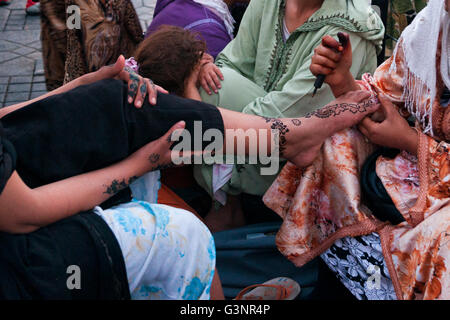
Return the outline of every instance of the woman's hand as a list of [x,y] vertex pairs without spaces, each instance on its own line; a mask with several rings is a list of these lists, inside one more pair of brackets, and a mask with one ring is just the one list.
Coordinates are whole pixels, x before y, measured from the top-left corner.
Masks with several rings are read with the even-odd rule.
[[158,139],[149,143],[140,149],[130,156],[131,159],[135,159],[146,166],[147,171],[152,171],[159,170],[173,166],[172,159],[172,153],[171,146],[176,142],[172,139],[172,135],[176,135],[176,130],[183,130],[185,127],[185,121],[180,121],[170,128],[168,132]]
[[356,83],[350,71],[352,64],[352,49],[350,41],[349,39],[345,48],[336,40],[328,35],[323,37],[322,42],[314,51],[311,63],[310,70],[314,76],[321,74],[326,76],[325,83],[329,84],[335,96],[338,97],[350,91],[354,91],[359,90],[359,86]]
[[142,77],[131,69],[125,66],[125,59],[121,54],[114,65],[105,66],[94,72],[84,75],[82,80],[83,84],[89,84],[101,80],[110,78],[119,79],[128,83],[128,103],[134,103],[135,107],[139,108],[142,107],[146,95],[148,94],[150,104],[155,106],[156,102],[157,92],[168,93],[168,92],[159,86],[155,85],[150,79]]
[[206,92],[210,95],[212,94],[211,90],[213,90],[216,94],[221,87],[220,81],[224,79],[223,75],[219,68],[212,62],[208,62],[203,64],[200,70],[198,80],[200,84]]
[[366,117],[359,125],[359,129],[372,143],[383,146],[407,151],[412,154],[417,155],[418,139],[417,131],[410,126],[406,120],[400,114],[392,102],[387,98],[385,96],[379,95],[379,99],[381,103],[381,110],[384,114],[385,118],[382,122],[375,122],[370,117]]

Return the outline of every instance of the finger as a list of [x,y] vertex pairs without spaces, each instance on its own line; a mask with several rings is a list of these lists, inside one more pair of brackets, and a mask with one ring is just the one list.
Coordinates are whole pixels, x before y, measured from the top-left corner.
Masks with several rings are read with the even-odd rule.
[[223,82],[224,78],[224,77],[220,69],[220,68],[215,65],[214,66],[214,70],[215,72]]
[[385,95],[381,94],[378,96],[379,102],[380,100],[381,107],[385,115],[387,119],[392,113],[395,109],[395,107],[394,105]]
[[326,57],[329,59],[330,59],[337,63],[341,61],[342,55],[341,53],[337,52],[333,49],[328,48],[323,46],[319,46],[314,50],[315,55],[318,55]]
[[137,95],[140,82],[140,78],[136,73],[132,72],[128,74],[130,79],[128,82],[128,103],[132,103]]
[[358,128],[362,134],[368,138],[369,138],[369,134],[368,130],[363,126],[365,125],[360,124],[359,123]]
[[219,78],[215,72],[212,72],[210,75],[216,86],[216,87],[220,89],[221,87],[221,83],[219,79]]
[[321,74],[322,75],[327,75],[331,74],[334,70],[326,67],[324,67],[320,65],[315,64],[311,64],[310,69],[311,73],[316,76]]
[[119,75],[121,72],[125,67],[125,59],[123,55],[120,55],[116,61],[116,62],[113,66],[111,70],[112,75],[115,76]]
[[139,83],[139,85],[138,94],[136,95],[135,102],[135,107],[137,108],[141,108],[143,104],[143,102],[147,93],[147,85],[146,83],[142,78]]
[[211,95],[211,91],[209,87],[207,82],[206,81],[205,77],[203,76],[200,81],[200,83],[202,87],[205,91],[206,92],[210,95]]
[[329,59],[326,57],[318,55],[314,55],[312,58],[312,64],[315,64],[332,69],[336,69],[337,68],[337,64],[333,60]]
[[118,77],[120,73],[121,73],[125,66],[125,58],[121,55],[120,55],[114,64],[108,65],[109,66],[104,66],[99,69],[99,73],[101,74],[102,78],[114,78]]
[[373,132],[378,125],[377,123],[370,119],[370,117],[366,117],[360,122],[360,126],[362,126],[365,130],[366,131],[368,136],[370,136],[371,132]]
[[151,79],[146,79],[146,82],[148,87],[149,101],[151,105],[156,105],[157,99],[157,93],[158,91],[156,86]]
[[205,78],[210,88],[216,93],[217,93],[217,88],[215,84],[210,75],[211,74],[207,74],[206,73]]
[[160,86],[156,85],[155,86],[157,91],[162,93],[167,94],[169,93],[167,90]]
[[339,47],[341,47],[341,43],[332,37],[328,35],[327,35],[322,38],[322,45],[328,48],[336,50],[339,50]]

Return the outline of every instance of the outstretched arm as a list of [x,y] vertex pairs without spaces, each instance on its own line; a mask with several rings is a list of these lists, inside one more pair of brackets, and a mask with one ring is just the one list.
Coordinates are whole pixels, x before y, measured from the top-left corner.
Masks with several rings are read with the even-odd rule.
[[31,232],[39,228],[70,216],[82,211],[88,210],[100,204],[126,187],[138,177],[149,171],[157,170],[161,166],[170,163],[170,143],[168,137],[174,130],[184,128],[184,122],[179,122],[171,130],[159,139],[148,144],[137,151],[123,161],[105,168],[76,176],[33,189],[29,188],[22,180],[17,172],[13,173],[0,196],[0,230],[12,233],[24,233]]
[[148,98],[151,105],[155,105],[156,103],[157,92],[169,93],[159,86],[155,85],[151,80],[140,76],[125,66],[125,58],[121,55],[114,65],[104,66],[97,71],[86,74],[52,91],[28,101],[23,102],[0,109],[0,119],[6,115],[14,111],[51,96],[67,92],[79,86],[93,83],[100,80],[113,78],[122,80],[128,83],[129,90],[128,95],[128,102],[130,103],[134,102],[135,107],[140,108],[143,104],[145,98],[148,93]]

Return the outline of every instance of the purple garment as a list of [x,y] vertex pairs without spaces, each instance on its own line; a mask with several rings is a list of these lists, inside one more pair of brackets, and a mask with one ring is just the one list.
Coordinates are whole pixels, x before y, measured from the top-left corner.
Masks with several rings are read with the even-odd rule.
[[181,27],[200,34],[202,39],[206,42],[207,48],[207,52],[215,58],[232,39],[227,31],[224,23],[221,18],[211,11],[200,4],[196,3],[191,0],[158,0],[155,9],[154,16],[152,22],[148,28],[146,33],[146,37],[156,30],[162,25],[171,25]]

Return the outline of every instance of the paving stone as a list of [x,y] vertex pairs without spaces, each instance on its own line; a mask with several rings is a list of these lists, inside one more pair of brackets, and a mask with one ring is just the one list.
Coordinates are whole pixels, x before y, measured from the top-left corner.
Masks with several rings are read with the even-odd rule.
[[16,31],[23,30],[23,26],[13,25],[11,25],[7,24],[4,29],[7,31]]
[[16,10],[11,10],[14,11],[19,11],[24,13],[25,12],[26,2],[25,0],[13,0],[10,5],[7,6],[11,9],[18,9]]
[[14,59],[0,64],[0,76],[20,76],[29,75],[33,74],[35,63],[34,61],[23,57],[19,57]]
[[32,76],[19,76],[15,77],[11,77],[10,83],[12,84],[21,83],[31,83],[32,81]]
[[0,51],[11,51],[16,49],[20,47],[16,44],[12,43],[8,41],[2,40],[0,43]]
[[36,83],[41,82],[45,82],[45,76],[36,76],[33,78],[33,82]]
[[8,89],[8,93],[11,92],[29,92],[31,87],[31,83],[25,83],[21,84],[9,84]]
[[33,48],[34,48],[38,50],[41,50],[42,46],[41,41],[39,40],[32,42],[26,45]]
[[42,59],[42,52],[38,51],[39,52],[33,51],[32,53],[26,54],[26,57],[31,59],[38,60]]
[[26,55],[31,53],[35,51],[35,49],[23,46],[19,48],[15,50],[14,49],[14,53],[16,53],[22,55]]
[[34,70],[34,75],[44,75],[44,71],[43,62],[42,60],[37,60],[36,63]]
[[32,90],[33,91],[42,91],[46,90],[46,88],[45,83],[33,83]]
[[[44,72],[42,59],[40,35],[40,16],[26,16],[25,9],[26,0],[13,0],[9,6],[0,6],[0,108],[6,105],[9,105],[27,100],[31,90],[31,97],[38,97],[46,92]],[[151,23],[156,0],[131,0],[139,17],[143,29],[146,30],[147,26]],[[6,90],[10,92],[3,92]]]
[[6,102],[14,102],[18,101],[22,102],[28,100],[29,96],[29,92],[17,92],[9,93],[9,91],[6,95],[5,103]]
[[20,56],[18,54],[6,51],[2,52],[0,52],[0,63],[2,63],[9,60],[13,59]]
[[31,92],[30,99],[33,99],[40,96],[45,94],[46,93],[48,92],[46,91],[37,91],[35,92]]

